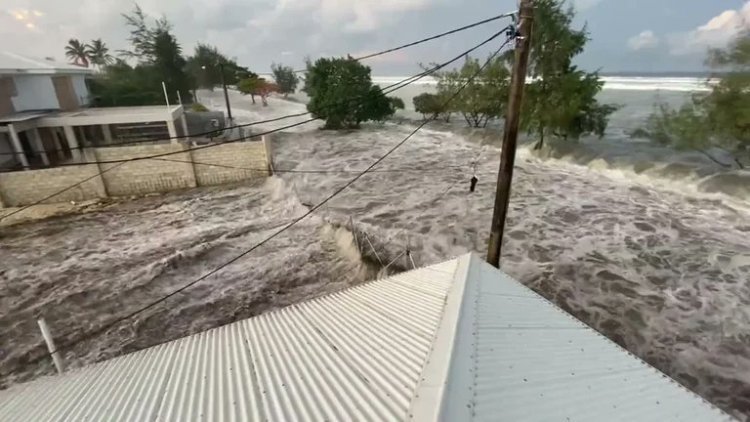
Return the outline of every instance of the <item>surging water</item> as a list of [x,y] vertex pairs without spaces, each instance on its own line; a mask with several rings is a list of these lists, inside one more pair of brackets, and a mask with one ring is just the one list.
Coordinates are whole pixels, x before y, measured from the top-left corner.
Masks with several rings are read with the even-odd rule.
[[[750,340],[746,328],[750,322],[750,214],[742,198],[701,192],[666,179],[620,169],[608,162],[590,167],[567,155],[542,161],[523,149],[519,152],[503,259],[504,270],[736,416],[750,416]],[[377,270],[352,247],[350,234],[341,228],[353,217],[357,233],[368,235],[384,262],[392,260],[409,245],[419,266],[471,251],[485,251],[498,157],[496,128],[483,133],[436,125],[423,129],[375,170],[422,169],[418,171],[375,172],[367,175],[311,217],[218,274],[127,323],[73,349],[67,357],[80,364],[142,348],[366,280]],[[352,173],[309,174],[282,173],[262,185],[222,189],[208,189],[135,201],[93,214],[61,218],[5,230],[0,251],[4,259],[0,305],[0,329],[3,334],[2,369],[22,379],[49,370],[51,365],[25,366],[23,356],[44,351],[33,318],[44,312],[62,338],[75,338],[192,280],[274,232],[352,178]],[[360,132],[330,133],[307,127],[274,138],[274,161],[279,169],[363,170],[414,128],[408,123],[369,126]],[[269,108],[253,107],[243,97],[232,98],[239,117],[250,121],[297,111],[305,106],[273,100]],[[476,160],[479,183],[476,193],[469,193],[470,163]],[[605,158],[618,155],[601,146]]]
[[[750,338],[745,327],[750,326],[750,212],[700,194],[689,195],[619,178],[589,168],[553,160],[543,161],[522,153],[515,176],[503,261],[504,270],[637,354],[724,408],[750,413]],[[419,265],[432,263],[471,250],[485,252],[492,209],[498,150],[491,146],[482,155],[476,145],[449,132],[425,130],[382,164],[382,168],[442,169],[437,171],[370,174],[329,205],[324,212],[342,222],[352,215],[360,228],[379,240],[387,255],[393,257],[409,244]],[[277,144],[277,164],[286,168],[340,168],[342,162],[359,169],[408,133],[408,128],[385,126],[366,136],[333,136],[323,133],[287,136]],[[313,203],[346,181],[346,176],[281,175],[305,202]],[[475,193],[469,193],[470,164],[479,155],[479,184]],[[373,151],[372,156],[362,160],[363,151]],[[456,164],[462,169],[445,169]]]

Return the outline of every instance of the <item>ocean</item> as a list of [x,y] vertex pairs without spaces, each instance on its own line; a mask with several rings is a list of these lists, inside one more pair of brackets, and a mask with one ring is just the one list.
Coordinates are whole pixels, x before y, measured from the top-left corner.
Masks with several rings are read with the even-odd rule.
[[[675,151],[628,135],[644,123],[658,100],[678,106],[703,85],[701,79],[677,77],[608,77],[600,101],[620,104],[603,139],[587,138],[575,143],[553,143],[543,156],[532,152],[529,138],[519,148],[502,259],[502,269],[707,399],[743,420],[750,416],[750,174],[725,170],[694,151]],[[34,319],[43,314],[60,342],[74,339],[179,287],[242,252],[325,198],[413,131],[419,116],[409,107],[386,124],[366,124],[361,131],[321,131],[316,124],[297,127],[272,137],[275,168],[293,170],[328,170],[332,173],[279,173],[263,183],[187,191],[117,203],[101,211],[63,217],[2,229],[0,251],[4,264],[0,274],[0,371],[14,374],[0,380],[4,386],[54,371],[51,362],[32,365],[27,361],[45,350]],[[131,320],[65,352],[73,367],[136,350],[370,280],[408,247],[420,266],[472,251],[485,254],[499,159],[500,125],[470,130],[457,115],[450,123],[432,122],[364,177],[313,215],[261,248],[208,279]],[[274,96],[265,108],[232,91],[233,112],[239,124],[304,111],[304,96],[296,95],[288,101]],[[398,93],[410,107],[412,96],[434,89],[434,82],[423,81]],[[223,109],[223,94],[203,91],[197,97],[211,109]],[[411,263],[400,257],[388,269],[393,272],[411,269]],[[285,120],[257,128],[262,131],[294,122]],[[473,173],[480,179],[475,193],[468,192]],[[374,78],[379,83],[395,82],[401,78]]]

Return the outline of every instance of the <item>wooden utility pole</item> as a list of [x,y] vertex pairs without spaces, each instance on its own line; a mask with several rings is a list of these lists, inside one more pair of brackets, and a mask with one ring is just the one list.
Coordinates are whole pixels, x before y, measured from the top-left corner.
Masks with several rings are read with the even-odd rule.
[[229,99],[227,86],[225,81],[224,68],[224,64],[219,62],[219,66],[221,75],[221,81],[223,89],[227,111],[228,122],[227,126],[233,126],[232,120],[233,121],[230,102]]
[[488,249],[487,262],[498,268],[500,259],[504,228],[509,202],[520,120],[520,113],[524,90],[530,50],[530,41],[532,32],[533,16],[533,7],[532,0],[521,0],[518,27],[520,34],[516,42],[515,58],[513,67],[507,115],[505,123],[494,210],[491,225],[491,232]]

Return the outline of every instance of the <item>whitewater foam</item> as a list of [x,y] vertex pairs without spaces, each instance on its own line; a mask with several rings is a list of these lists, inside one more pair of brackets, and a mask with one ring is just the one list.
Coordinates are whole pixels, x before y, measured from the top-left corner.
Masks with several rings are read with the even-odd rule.
[[[750,325],[750,211],[733,206],[726,194],[691,191],[685,183],[621,169],[606,161],[597,170],[561,159],[541,159],[526,147],[519,150],[502,259],[504,270],[673,377],[739,417],[750,415],[750,344],[743,327]],[[346,229],[352,217],[359,240],[365,233],[384,262],[391,262],[409,247],[418,266],[433,263],[469,251],[486,251],[498,164],[497,131],[475,131],[469,136],[437,124],[416,134],[376,169],[424,169],[419,172],[379,172],[367,174],[321,209],[256,251],[165,303],[68,352],[66,358],[75,365],[125,353],[358,283],[375,276],[372,265],[378,261],[367,247],[358,254]],[[50,362],[29,367],[24,357],[45,352],[33,319],[43,311],[63,342],[141,306],[214,268],[278,230],[350,180],[352,173],[307,174],[283,173],[261,185],[197,190],[126,203],[101,212],[5,229],[0,249],[5,265],[0,275],[0,329],[13,343],[0,358],[3,372],[11,368],[20,380],[54,370]],[[280,169],[363,170],[411,132],[414,125],[374,124],[356,132],[319,131],[313,126],[273,137],[274,160]],[[270,117],[302,110],[305,106],[272,98],[270,107],[252,106],[246,98],[232,99],[237,108],[248,108],[248,115]],[[468,192],[473,162],[477,162],[478,190]],[[397,271],[410,267],[402,257],[390,269]]]
[[[669,91],[692,92],[706,91],[710,89],[710,84],[716,81],[708,81],[704,78],[682,77],[628,77],[604,76],[600,78],[604,83],[604,89],[609,90],[648,91]],[[408,76],[389,77],[379,76],[375,76],[372,81],[379,85],[384,86],[394,84],[408,78]],[[413,83],[425,87],[433,87],[437,85],[437,79],[430,77],[426,77]]]

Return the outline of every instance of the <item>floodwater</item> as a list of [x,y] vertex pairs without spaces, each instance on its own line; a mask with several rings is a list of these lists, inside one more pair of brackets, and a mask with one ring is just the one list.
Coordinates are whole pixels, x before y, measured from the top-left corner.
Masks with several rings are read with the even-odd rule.
[[[523,147],[518,156],[502,263],[505,271],[735,416],[750,418],[750,204],[743,197],[701,190],[700,185],[624,170],[596,160],[581,164],[567,157],[539,159]],[[282,173],[262,183],[188,191],[118,204],[97,213],[67,216],[0,230],[0,334],[1,384],[6,385],[52,371],[51,362],[25,363],[45,350],[34,318],[45,315],[59,341],[70,341],[173,290],[222,264],[290,222],[341,186],[411,132],[412,122],[373,124],[358,132],[338,133],[318,131],[314,123],[273,138],[275,167],[287,170],[328,170],[332,173]],[[375,277],[381,265],[392,262],[409,246],[417,265],[434,263],[470,251],[485,252],[499,156],[497,128],[480,131],[459,130],[455,126],[428,125],[367,175],[308,218],[215,275],[126,322],[65,352],[74,366],[112,357],[342,288]],[[233,110],[241,122],[303,110],[303,105],[273,99],[267,109],[234,95]],[[353,221],[358,240],[367,235],[378,255],[367,245],[362,256],[354,245],[348,222]],[[203,102],[218,109],[222,96],[203,92]],[[475,193],[468,192],[474,161],[479,182]],[[394,272],[411,267],[403,256],[388,268]]]

